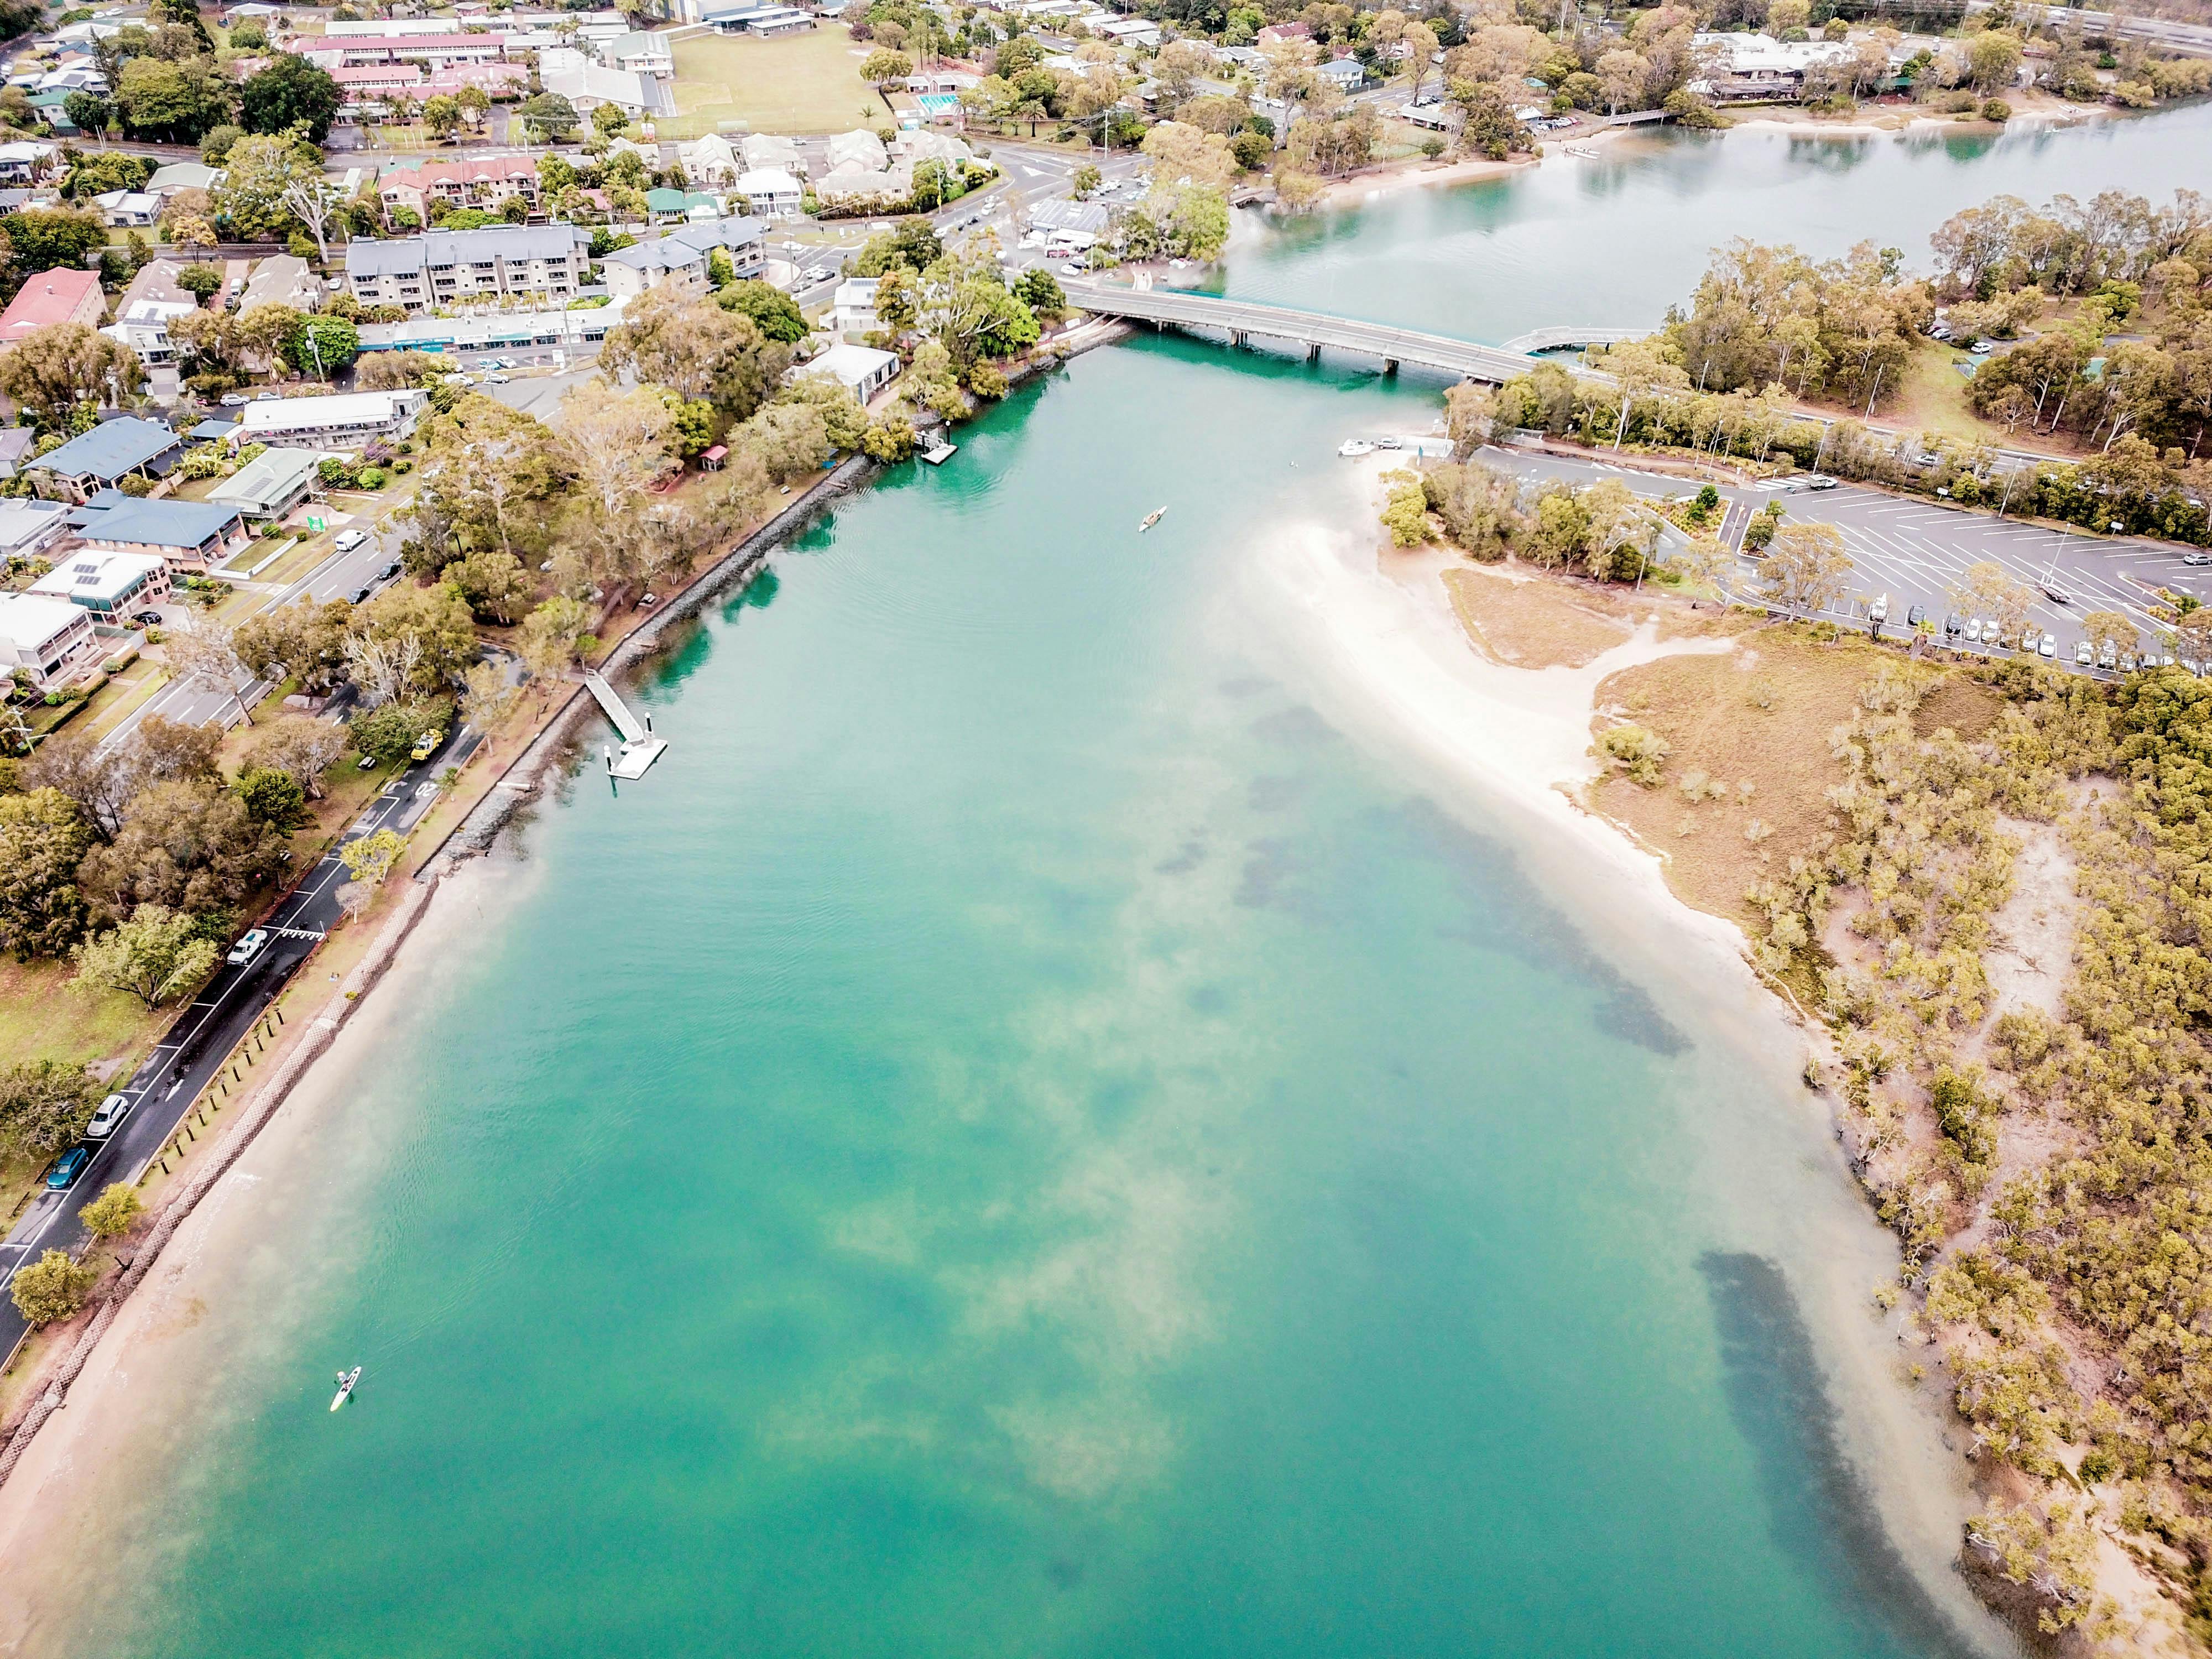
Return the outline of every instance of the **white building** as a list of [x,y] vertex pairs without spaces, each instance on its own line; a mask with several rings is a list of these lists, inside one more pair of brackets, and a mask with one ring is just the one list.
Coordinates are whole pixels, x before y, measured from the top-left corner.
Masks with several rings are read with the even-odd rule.
[[30,592],[61,599],[89,611],[97,621],[111,624],[167,602],[173,590],[167,561],[152,555],[86,550],[66,557],[52,570],[33,584]]
[[101,211],[106,223],[112,227],[137,228],[150,227],[155,222],[161,205],[161,198],[150,192],[118,190],[93,197],[93,203]]
[[739,144],[744,170],[779,169],[802,179],[808,173],[806,165],[796,143],[787,137],[768,134],[750,134],[743,137]]
[[799,216],[803,212],[804,187],[794,176],[777,167],[750,170],[739,176],[733,187],[734,192],[744,198],[754,215],[768,218]]
[[801,374],[827,374],[852,391],[865,404],[890,382],[899,369],[899,359],[893,352],[848,343],[836,343],[801,368]]
[[24,668],[40,689],[50,688],[71,678],[98,653],[91,612],[62,599],[39,594],[0,592],[0,673]]
[[655,108],[655,101],[645,89],[645,78],[635,72],[610,69],[587,62],[572,69],[544,71],[542,78],[545,89],[568,99],[574,108],[585,114],[604,105],[614,105],[633,118],[642,117]]
[[872,131],[862,129],[831,136],[827,143],[828,169],[833,173],[840,171],[881,173],[887,169],[890,158],[882,140]]
[[413,431],[428,401],[428,393],[417,388],[253,402],[246,406],[234,441],[240,444],[260,442],[285,447],[355,448],[372,440],[404,438]]
[[720,134],[708,134],[696,141],[678,145],[678,161],[686,176],[694,185],[728,185],[747,169],[748,163],[741,160],[737,148]]
[[35,556],[61,538],[67,527],[70,507],[65,503],[27,498],[0,498],[0,559]]
[[840,337],[873,331],[880,325],[875,308],[880,278],[847,278],[835,291],[831,314],[832,332]]

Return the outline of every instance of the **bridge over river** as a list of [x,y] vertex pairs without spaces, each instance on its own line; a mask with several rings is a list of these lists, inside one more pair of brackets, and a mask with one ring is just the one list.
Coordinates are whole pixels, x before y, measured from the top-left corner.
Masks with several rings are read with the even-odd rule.
[[1179,290],[1139,289],[1072,281],[1065,285],[1070,303],[1094,314],[1224,332],[1232,345],[1243,345],[1251,336],[1304,344],[1310,359],[1325,348],[1356,352],[1382,360],[1387,371],[1407,363],[1496,384],[1532,370],[1539,361],[1522,352],[1379,324]]

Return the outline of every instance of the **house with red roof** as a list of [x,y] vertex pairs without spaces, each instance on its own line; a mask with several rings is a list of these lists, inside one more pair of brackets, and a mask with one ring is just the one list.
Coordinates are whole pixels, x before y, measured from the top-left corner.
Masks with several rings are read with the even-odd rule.
[[51,270],[29,277],[0,316],[0,344],[15,342],[36,331],[57,324],[74,322],[97,328],[106,310],[98,271],[64,267]]

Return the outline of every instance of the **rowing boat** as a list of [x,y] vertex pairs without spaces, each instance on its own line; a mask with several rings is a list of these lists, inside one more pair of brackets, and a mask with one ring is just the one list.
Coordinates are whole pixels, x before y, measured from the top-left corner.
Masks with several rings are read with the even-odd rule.
[[1164,514],[1165,508],[1164,505],[1148,514],[1139,524],[1139,534],[1146,532],[1156,525]]

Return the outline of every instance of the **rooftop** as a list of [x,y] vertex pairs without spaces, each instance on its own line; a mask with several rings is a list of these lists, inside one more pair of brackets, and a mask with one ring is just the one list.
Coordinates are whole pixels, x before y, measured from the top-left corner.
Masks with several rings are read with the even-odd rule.
[[126,497],[111,507],[81,507],[71,518],[81,536],[89,542],[145,544],[195,550],[240,519],[236,507],[212,503]]
[[276,399],[251,403],[244,411],[238,435],[250,442],[256,433],[323,428],[343,428],[380,423],[393,418],[396,413],[426,403],[428,395],[418,390],[399,389],[347,393],[324,397]]
[[125,416],[105,422],[30,463],[32,466],[69,477],[89,476],[106,483],[126,475],[178,447],[181,441],[168,427],[138,417]]
[[346,244],[346,271],[350,277],[416,272],[427,262],[439,264],[499,258],[513,261],[536,258],[566,259],[573,249],[588,241],[587,234],[570,223],[528,226],[499,226],[459,231],[432,231],[413,237],[392,240],[356,239]]
[[29,278],[0,315],[0,341],[13,341],[40,328],[70,319],[88,295],[97,295],[100,289],[98,272],[69,268],[56,268]]
[[66,599],[31,593],[0,592],[0,636],[20,647],[38,647],[85,619],[88,612]]
[[65,556],[55,568],[32,585],[31,592],[61,596],[82,601],[110,601],[123,593],[146,575],[164,567],[164,561],[156,556],[86,550]]

